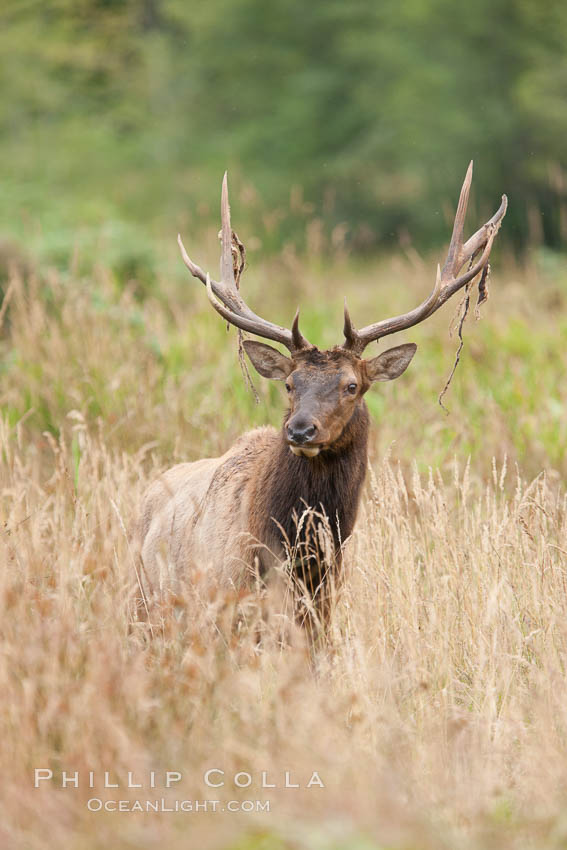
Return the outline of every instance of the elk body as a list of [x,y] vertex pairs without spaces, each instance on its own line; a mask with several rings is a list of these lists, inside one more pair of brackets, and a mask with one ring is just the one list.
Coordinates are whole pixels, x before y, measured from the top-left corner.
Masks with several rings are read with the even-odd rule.
[[214,581],[238,587],[251,583],[255,575],[264,576],[275,562],[291,554],[291,567],[316,597],[325,586],[325,570],[340,567],[343,544],[353,530],[366,469],[369,415],[364,396],[374,382],[396,379],[405,371],[417,349],[414,344],[399,345],[367,360],[361,356],[369,343],[424,321],[458,291],[480,277],[485,283],[491,247],[507,208],[506,195],[495,215],[464,243],[463,228],[472,177],[472,162],[462,187],[447,259],[427,300],[408,313],[356,329],[345,306],[343,343],[322,352],[300,333],[297,313],[290,330],[260,318],[246,305],[236,285],[233,246],[241,246],[231,228],[226,173],[223,181],[221,203],[222,232],[221,281],[215,282],[189,258],[179,237],[183,259],[190,272],[205,285],[211,305],[226,321],[242,330],[286,346],[289,356],[263,343],[246,339],[242,344],[255,369],[264,377],[285,382],[290,404],[280,430],[265,426],[246,433],[221,457],[180,464],[163,473],[149,488],[143,501],[139,526],[144,585],[147,595],[190,575],[192,570],[207,571]]

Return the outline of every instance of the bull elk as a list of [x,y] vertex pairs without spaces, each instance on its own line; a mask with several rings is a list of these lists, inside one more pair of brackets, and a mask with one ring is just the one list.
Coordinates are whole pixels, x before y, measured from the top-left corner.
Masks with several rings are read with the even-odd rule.
[[[276,562],[293,551],[290,570],[317,595],[325,585],[324,569],[340,567],[343,544],[353,530],[366,469],[369,415],[364,396],[374,382],[397,379],[408,366],[416,351],[416,344],[401,344],[367,360],[361,357],[368,344],[426,320],[452,296],[479,276],[486,277],[491,249],[508,205],[505,194],[497,213],[464,243],[463,230],[472,177],[472,161],[462,187],[447,257],[442,269],[438,268],[434,289],[421,305],[407,313],[356,329],[344,303],[344,342],[322,352],[299,331],[299,310],[289,330],[260,317],[247,306],[236,284],[233,247],[240,244],[231,227],[226,173],[222,185],[220,283],[214,280],[189,258],[179,236],[181,254],[190,273],[204,284],[211,305],[226,321],[240,330],[284,345],[289,357],[265,343],[246,339],[242,345],[260,376],[284,382],[289,402],[281,430],[264,426],[245,433],[223,456],[177,465],[162,474],[146,491],[139,525],[143,575],[147,594],[196,569],[209,572],[214,581],[242,587],[256,575],[264,576]],[[333,554],[321,552],[321,524],[326,523]],[[306,509],[312,509],[316,519],[305,520]]]

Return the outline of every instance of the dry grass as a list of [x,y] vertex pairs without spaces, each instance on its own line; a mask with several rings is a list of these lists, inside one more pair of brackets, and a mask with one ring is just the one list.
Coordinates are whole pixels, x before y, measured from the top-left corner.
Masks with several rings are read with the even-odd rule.
[[[475,326],[453,397],[450,422],[433,405],[451,361],[452,345],[428,329],[419,332],[425,367],[386,391],[383,425],[373,445],[373,464],[356,533],[349,545],[345,582],[325,638],[311,652],[302,633],[289,624],[289,643],[278,644],[278,612],[254,598],[199,592],[199,582],[163,609],[152,639],[131,617],[133,560],[126,534],[143,489],[159,467],[223,447],[252,418],[279,417],[278,402],[262,385],[263,405],[254,413],[221,328],[204,313],[168,309],[179,293],[171,286],[166,299],[137,304],[130,292],[119,294],[100,271],[95,301],[88,285],[56,278],[15,281],[5,328],[1,451],[0,690],[0,846],[8,848],[186,847],[263,848],[562,848],[567,840],[567,678],[567,503],[563,487],[565,410],[549,436],[549,384],[558,403],[564,401],[565,352],[544,296],[554,290],[564,299],[564,282],[531,273],[529,286],[539,285],[539,300],[529,317],[535,338],[523,341],[509,329],[521,326],[532,299],[519,297],[505,324],[499,307],[521,290],[522,273],[513,272],[483,326]],[[113,799],[270,800],[271,813],[90,813],[85,806],[91,796]],[[61,771],[96,772],[97,787],[61,788]],[[303,786],[316,769],[326,788],[282,788],[286,769]],[[206,789],[203,772],[216,767],[226,770],[226,788]],[[184,779],[168,792],[161,787],[164,770],[180,771]],[[52,768],[55,780],[33,788],[33,769]],[[234,788],[231,776],[248,770],[255,780],[249,789]],[[522,380],[525,391],[513,422],[507,407]],[[370,294],[375,278],[368,270],[350,281]],[[395,308],[408,300],[394,288],[385,299]],[[311,292],[323,285],[317,272],[305,270]],[[106,769],[121,789],[100,788]],[[124,788],[129,770],[145,788]],[[279,787],[261,790],[262,770]],[[149,771],[157,771],[158,789],[149,789]],[[511,370],[510,397],[499,395]],[[256,640],[260,615],[266,623],[261,643]],[[547,363],[538,383],[530,370]],[[416,275],[415,293],[426,278]]]

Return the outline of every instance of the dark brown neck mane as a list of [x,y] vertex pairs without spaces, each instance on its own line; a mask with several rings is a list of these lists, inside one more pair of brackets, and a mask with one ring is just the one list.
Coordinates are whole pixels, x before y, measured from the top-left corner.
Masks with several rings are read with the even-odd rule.
[[[322,519],[312,515],[306,518],[298,534],[298,525],[307,508],[327,517],[334,544],[334,562],[338,565],[341,560],[341,545],[351,533],[355,523],[362,486],[366,471],[369,416],[366,404],[362,399],[338,441],[314,458],[298,457],[291,452],[282,430],[273,453],[260,473],[251,511],[250,525],[252,534],[278,556],[286,557],[286,543],[293,552],[295,565],[304,580],[309,573],[309,584],[313,587],[319,584],[324,557],[319,548],[317,528]],[[269,559],[258,553],[263,567],[268,567]]]

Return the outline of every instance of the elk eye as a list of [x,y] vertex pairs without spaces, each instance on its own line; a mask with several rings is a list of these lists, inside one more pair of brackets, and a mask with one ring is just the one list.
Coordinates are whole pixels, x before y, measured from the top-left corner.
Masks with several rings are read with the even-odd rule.
[[286,382],[285,387],[287,392],[290,393],[292,389],[291,385],[290,384]]
[[353,395],[356,393],[357,389],[357,385],[356,383],[352,383],[347,386],[347,389],[348,393]]

